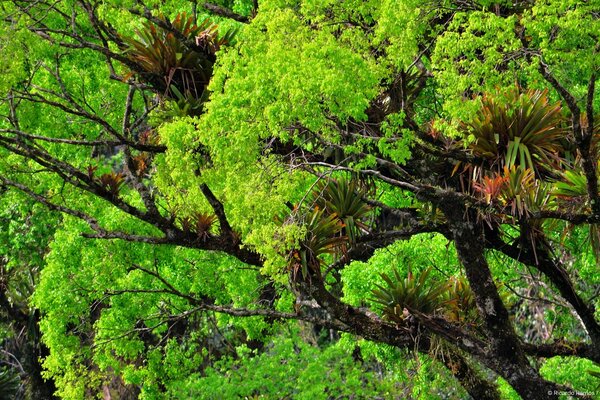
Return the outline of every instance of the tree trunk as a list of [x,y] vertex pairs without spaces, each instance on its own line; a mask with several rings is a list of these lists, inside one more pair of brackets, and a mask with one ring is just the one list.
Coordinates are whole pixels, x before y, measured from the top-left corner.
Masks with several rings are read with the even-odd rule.
[[474,400],[500,400],[501,397],[497,386],[488,379],[482,376],[480,372],[471,367],[465,358],[457,351],[451,349],[443,356],[443,363],[450,371]]
[[483,232],[483,222],[478,219],[477,213],[467,209],[462,205],[449,201],[440,205],[449,222],[460,262],[465,269],[466,275],[474,295],[478,310],[484,322],[483,326],[490,346],[488,355],[480,360],[488,367],[507,380],[522,398],[526,400],[540,400],[552,398],[558,398],[558,393],[565,389],[554,383],[547,381],[540,376],[538,371],[531,366],[522,348],[521,343],[510,321],[508,312],[501,299],[494,281],[485,256],[485,244]]

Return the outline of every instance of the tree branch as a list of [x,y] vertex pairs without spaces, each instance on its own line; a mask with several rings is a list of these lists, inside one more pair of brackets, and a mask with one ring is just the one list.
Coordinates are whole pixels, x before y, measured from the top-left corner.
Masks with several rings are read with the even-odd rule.
[[[210,3],[206,2],[202,4],[203,8],[212,12],[213,14],[232,19],[239,22],[245,23],[249,23],[249,18],[236,13],[224,7]],[[258,4],[255,2],[255,9],[257,8]]]
[[231,236],[232,238],[235,236],[233,231],[226,217],[223,205],[216,197],[207,185],[203,183],[200,185],[200,189],[212,208],[219,221],[222,236]]

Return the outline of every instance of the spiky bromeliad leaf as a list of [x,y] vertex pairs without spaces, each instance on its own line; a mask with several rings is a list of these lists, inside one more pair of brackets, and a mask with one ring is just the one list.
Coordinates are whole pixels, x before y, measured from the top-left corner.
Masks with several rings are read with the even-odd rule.
[[562,149],[561,141],[565,136],[565,132],[562,126],[563,120],[560,103],[549,104],[547,91],[533,90],[522,91],[516,86],[507,91],[483,96],[481,107],[473,119],[468,123],[463,125],[464,132],[474,135],[475,141],[469,146],[474,154],[487,160],[488,168],[501,169],[505,166],[510,168],[515,165],[531,169],[537,173],[544,172],[551,172],[559,160],[559,154]]
[[15,398],[19,390],[20,384],[20,379],[17,373],[10,369],[1,368],[0,371],[0,399],[11,399]]
[[217,218],[216,216],[208,213],[196,212],[189,216],[181,217],[177,219],[182,230],[187,233],[193,233],[197,234],[200,240],[204,240],[208,239],[211,235],[211,231]]
[[493,177],[483,176],[481,183],[474,182],[473,185],[474,189],[482,195],[485,199],[487,203],[491,203],[493,199],[494,201],[500,196],[506,185],[508,179],[506,176],[495,173]]
[[300,243],[299,250],[292,252],[293,258],[294,269],[300,267],[304,277],[308,272],[308,267],[318,269],[323,261],[322,256],[328,254],[333,255],[337,255],[344,252],[348,238],[342,232],[344,225],[340,220],[336,214],[327,215],[325,211],[317,207],[304,217],[304,224],[306,228],[306,236]]
[[372,209],[364,202],[363,193],[356,180],[352,180],[344,178],[333,179],[325,183],[320,183],[314,193],[314,203],[320,208],[330,215],[336,214],[345,226],[344,232],[348,237],[351,243],[355,242],[358,235],[368,231],[368,226],[362,221]]
[[157,17],[171,25],[174,30],[180,33],[184,40],[181,39],[172,32],[149,22],[145,23],[143,29],[136,31],[137,38],[125,37],[121,38],[127,47],[124,49],[127,57],[141,69],[140,79],[145,80],[157,90],[177,99],[172,92],[172,86],[176,88],[187,97],[192,96],[198,99],[203,98],[205,88],[209,81],[216,58],[215,53],[223,46],[231,42],[236,31],[229,31],[219,37],[217,26],[207,19],[198,25],[193,22],[193,17],[181,12],[174,20],[170,21],[162,14]]
[[178,117],[191,116],[198,116],[202,113],[204,100],[202,99],[195,98],[189,91],[184,94],[179,91],[175,85],[171,85],[170,88],[173,99],[170,104],[170,107],[163,113],[162,118],[166,121],[168,121]]
[[[562,180],[554,183],[554,187],[551,193],[556,197],[561,200],[561,206],[562,206],[577,212],[589,206],[588,201],[587,179],[581,170],[566,170],[561,174]],[[589,241],[596,260],[600,261],[600,224],[589,224]]]
[[197,212],[199,213],[194,213],[192,217],[195,225],[195,230],[197,234],[200,239],[204,240],[208,239],[211,235],[211,228],[213,227],[214,223],[218,218],[214,215],[206,213],[201,213]]
[[106,190],[110,192],[113,197],[118,197],[120,190],[124,183],[124,175],[121,173],[109,172],[111,173],[106,173],[101,175],[98,179],[101,186]]
[[400,275],[399,271],[395,268],[393,278],[385,274],[381,274],[382,279],[386,282],[387,286],[375,285],[378,287],[372,291],[374,297],[373,301],[384,306],[383,311],[384,317],[389,320],[398,323],[404,323],[407,314],[404,310],[416,310],[424,314],[434,314],[442,309],[447,300],[445,294],[448,290],[448,283],[430,282],[428,279],[432,268],[427,268],[417,276],[409,270],[408,275],[404,278]]
[[535,179],[533,170],[514,165],[509,168],[505,166],[502,172],[494,172],[492,176],[482,176],[481,183],[473,182],[473,186],[476,192],[483,196],[487,203],[492,203],[500,207],[499,212],[508,214],[514,217],[520,217],[535,210],[539,210],[550,203],[551,195],[549,190],[550,186],[547,182]]
[[572,201],[579,197],[580,198],[587,196],[587,181],[585,176],[582,171],[571,170],[567,170],[562,173],[562,181],[557,181],[554,186],[553,194],[558,197],[564,198]]
[[447,293],[447,302],[445,303],[446,315],[452,320],[459,322],[467,322],[477,324],[480,320],[479,313],[478,315],[474,295],[468,282],[464,276],[450,278]]
[[510,209],[510,215],[521,217],[530,211],[528,201],[530,197],[530,192],[535,190],[535,180],[534,173],[532,169],[514,165],[510,168],[504,166],[504,175],[506,178],[506,182],[501,193],[501,198],[506,207]]

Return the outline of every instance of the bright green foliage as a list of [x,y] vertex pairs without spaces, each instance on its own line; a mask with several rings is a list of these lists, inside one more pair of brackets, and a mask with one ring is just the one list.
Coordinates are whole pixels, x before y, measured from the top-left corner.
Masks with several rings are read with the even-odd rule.
[[[446,273],[454,275],[458,270],[458,262],[455,251],[444,237],[440,235],[421,234],[415,236],[407,241],[399,241],[384,249],[376,251],[368,263],[354,262],[342,271],[342,278],[344,282],[345,300],[351,304],[360,305],[372,297],[371,292],[375,285],[384,283],[381,279],[381,274],[393,275],[395,270],[403,271],[403,278],[408,274],[408,266],[409,264],[414,274],[420,274],[424,270],[441,261],[440,269]],[[442,275],[433,268],[430,273],[433,279],[437,281],[447,280],[447,276]],[[422,252],[421,247],[426,245],[430,252]]]
[[245,349],[238,349],[238,354],[245,356],[235,360],[221,360],[202,377],[193,376],[171,389],[171,398],[184,399],[194,398],[198,399],[247,398],[260,398],[327,399],[333,396],[356,396],[364,398],[379,396],[391,398],[401,395],[390,376],[379,376],[373,371],[367,370],[368,366],[355,362],[347,352],[334,346],[321,351],[300,341],[276,337],[270,348],[260,355],[247,354]]
[[[567,357],[554,357],[545,362],[541,370],[544,375],[549,379],[563,383],[569,383],[579,388],[578,392],[590,394],[597,393],[600,382],[597,374],[598,366],[589,360],[581,359],[574,359]],[[565,399],[569,396],[563,396]]]
[[[56,234],[56,244],[48,258],[43,280],[34,299],[36,306],[54,311],[46,315],[43,326],[48,332],[44,339],[53,352],[44,362],[48,372],[55,377],[61,396],[74,399],[81,398],[86,391],[94,392],[114,372],[121,373],[125,382],[144,386],[143,394],[150,396],[157,393],[158,382],[174,382],[187,376],[202,362],[202,352],[198,351],[204,339],[216,327],[211,327],[210,320],[199,315],[186,321],[191,336],[180,344],[169,338],[179,318],[194,308],[176,293],[212,296],[221,304],[233,303],[240,307],[249,305],[254,297],[252,293],[257,284],[255,275],[252,271],[232,269],[231,260],[220,256],[205,255],[200,257],[192,251],[173,248],[151,248],[141,245],[132,248],[123,243],[99,242],[84,246],[85,240],[76,234],[78,225],[69,221],[62,230]],[[262,321],[243,320],[233,326],[242,326],[250,335],[257,335],[266,327]],[[225,335],[234,338],[236,329],[226,330],[235,321],[228,316],[218,321]],[[178,291],[170,294],[164,284],[151,275],[154,270]],[[91,357],[98,366],[98,370],[88,370],[85,359]],[[96,332],[93,347],[86,336],[92,326]],[[148,365],[135,365],[139,356],[149,360]],[[145,291],[142,297],[137,290]],[[60,330],[49,327],[62,326]]]
[[[64,27],[64,17],[88,2],[61,1],[56,6],[63,14],[44,10],[48,31],[27,31],[35,17],[12,18],[17,3],[0,8],[0,96],[0,177],[18,183],[0,186],[0,268],[12,285],[6,291],[12,303],[41,310],[43,340],[51,352],[44,360],[45,376],[53,380],[61,398],[80,400],[108,392],[115,398],[167,399],[268,398],[466,398],[466,394],[434,349],[397,348],[363,339],[390,330],[403,337],[411,310],[444,319],[484,342],[485,352],[495,349],[481,315],[486,311],[463,273],[453,241],[466,225],[479,235],[481,251],[476,260],[492,271],[484,287],[498,296],[510,315],[506,324],[520,335],[514,343],[587,340],[586,332],[571,306],[564,308],[554,281],[530,270],[545,255],[579,281],[573,288],[589,304],[599,306],[597,260],[600,238],[598,224],[574,227],[539,214],[564,212],[591,213],[589,186],[571,131],[569,107],[541,74],[548,68],[583,107],[591,73],[600,69],[598,1],[302,0],[261,0],[256,11],[252,1],[216,1],[217,6],[239,13],[240,23],[207,13],[199,3],[147,1],[148,11],[135,1],[105,1],[96,12],[107,28],[100,35],[81,12],[73,16],[72,29],[84,33],[80,40],[116,34],[100,52],[85,47],[77,36],[55,34],[63,46],[46,42],[44,37]],[[540,371],[546,379],[594,391],[596,366],[586,360],[548,359]],[[20,184],[66,213],[60,218],[16,194]],[[465,360],[489,382],[497,379],[483,366],[488,354],[465,352]],[[327,290],[338,301],[307,301],[298,293],[306,288]],[[373,325],[382,324],[385,329],[366,331],[341,319],[357,315]],[[498,378],[500,391],[507,399],[517,396],[508,383]],[[455,205],[465,210],[461,223],[449,220]],[[259,311],[281,313],[277,316],[246,316]],[[598,137],[591,142],[591,158],[596,157]],[[78,173],[54,170],[66,163]],[[589,106],[597,115],[600,95]],[[45,140],[22,136],[15,127]],[[107,69],[105,53],[116,52]],[[340,336],[330,325],[352,333]],[[13,94],[23,97],[15,110]],[[159,26],[169,23],[180,35]],[[78,146],[64,140],[94,142]],[[282,322],[287,317],[313,321]],[[344,315],[331,317],[328,306]],[[428,344],[440,339],[429,332]],[[142,16],[151,11],[154,22]]]
[[[439,358],[436,358],[435,354],[421,354],[407,350],[399,350],[391,346],[387,346],[362,339],[357,339],[349,335],[343,334],[338,345],[349,354],[355,352],[360,348],[360,352],[367,365],[375,362],[374,368],[378,369],[383,376],[387,376],[395,381],[395,387],[401,398],[412,396],[416,399],[437,399],[441,398],[454,399],[461,399],[468,398],[468,394],[461,388],[452,386],[453,378],[442,365]],[[392,399],[397,398],[392,395]],[[388,397],[383,396],[386,400]]]
[[[262,354],[249,357],[242,357],[237,360],[223,360],[208,371],[205,377],[190,377],[188,381],[172,388],[171,397],[179,399],[195,398],[202,399],[239,398],[253,398],[328,399],[332,396],[393,399],[405,397],[409,394],[417,399],[434,399],[443,396],[448,399],[464,399],[465,393],[460,390],[450,390],[446,387],[448,376],[437,364],[426,357],[416,359],[409,355],[402,355],[403,368],[395,368],[395,362],[388,359],[389,363],[387,367],[367,355],[366,344],[359,347],[364,358],[359,360],[353,359],[353,347],[347,349],[343,346],[331,346],[321,351],[302,342],[274,336],[271,347]],[[248,350],[238,349],[238,354],[246,355]]]
[[443,94],[447,95],[446,109],[452,116],[463,120],[468,119],[469,115],[476,108],[462,105],[464,92],[475,94],[490,91],[497,87],[509,87],[516,79],[516,72],[524,67],[522,59],[506,60],[505,53],[510,53],[519,49],[520,43],[514,34],[518,22],[516,14],[507,17],[499,16],[491,12],[476,11],[474,12],[458,12],[449,25],[447,30],[443,32],[436,42],[432,58],[433,65],[437,70],[437,81]]
[[0,232],[0,241],[3,245],[0,249],[0,255],[5,261],[7,270],[18,269],[25,266],[30,266],[37,270],[43,265],[43,256],[49,240],[53,234],[55,225],[58,221],[55,215],[48,215],[43,208],[16,193],[9,195],[3,195],[1,204],[0,221],[2,228]]
[[586,88],[585,81],[589,78],[591,71],[597,71],[600,62],[594,49],[597,40],[595,39],[600,32],[598,21],[592,17],[598,5],[595,1],[587,2],[567,0],[558,2],[536,2],[532,8],[524,12],[522,24],[527,27],[527,34],[532,45],[540,49],[541,56],[553,67],[559,79],[575,90],[575,97],[583,99]]

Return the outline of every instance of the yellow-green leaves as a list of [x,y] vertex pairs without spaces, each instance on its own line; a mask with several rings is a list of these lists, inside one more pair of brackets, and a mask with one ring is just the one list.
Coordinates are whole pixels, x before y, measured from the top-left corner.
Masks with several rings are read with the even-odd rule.
[[380,17],[376,26],[375,31],[376,36],[375,43],[385,49],[387,56],[386,62],[391,66],[398,69],[404,69],[411,65],[419,53],[423,49],[419,49],[419,43],[424,33],[428,28],[428,17],[435,13],[434,4],[421,0],[408,0],[400,1],[388,0],[382,2],[380,9]]
[[[301,173],[281,163],[278,155],[270,155],[269,144],[274,138],[284,141],[304,141],[297,133],[303,128],[337,143],[339,134],[333,127],[336,121],[364,120],[369,103],[379,92],[379,84],[388,72],[375,60],[366,37],[359,44],[338,37],[341,30],[334,26],[331,18],[343,20],[343,15],[328,17],[318,15],[323,9],[315,3],[303,3],[299,11],[295,5],[264,1],[261,5],[261,12],[244,31],[237,46],[222,53],[210,86],[212,93],[204,115],[196,122],[180,120],[161,128],[161,136],[168,150],[159,167],[161,187],[179,197],[178,207],[185,207],[185,200],[195,202],[194,188],[201,182],[208,183],[217,196],[225,201],[226,212],[234,228],[241,233],[245,243],[261,249],[265,253],[272,253],[273,238],[277,229],[271,216],[279,214],[290,193],[296,193],[304,187],[304,179]],[[364,7],[352,14],[366,23],[373,23],[368,10]]]
[[521,48],[521,43],[515,33],[518,20],[516,15],[504,17],[485,11],[479,11],[466,13],[458,12],[449,24],[448,29],[438,37],[435,43],[432,58],[436,80],[440,86],[441,93],[447,96],[446,103],[449,112],[456,116],[465,117],[468,110],[463,110],[461,105],[464,98],[469,93],[477,94],[484,91],[488,91],[498,86],[508,86],[516,79],[515,72],[521,67],[519,63],[525,62],[512,54]]
[[550,67],[553,73],[564,85],[567,81],[577,97],[584,94],[586,89],[586,82],[589,78],[591,71],[597,71],[600,66],[600,57],[598,57],[598,42],[600,35],[600,20],[597,13],[600,7],[600,3],[596,0],[552,0],[552,1],[536,1],[532,8],[524,13],[521,23],[525,28],[525,35],[530,47],[538,49],[538,54]]

